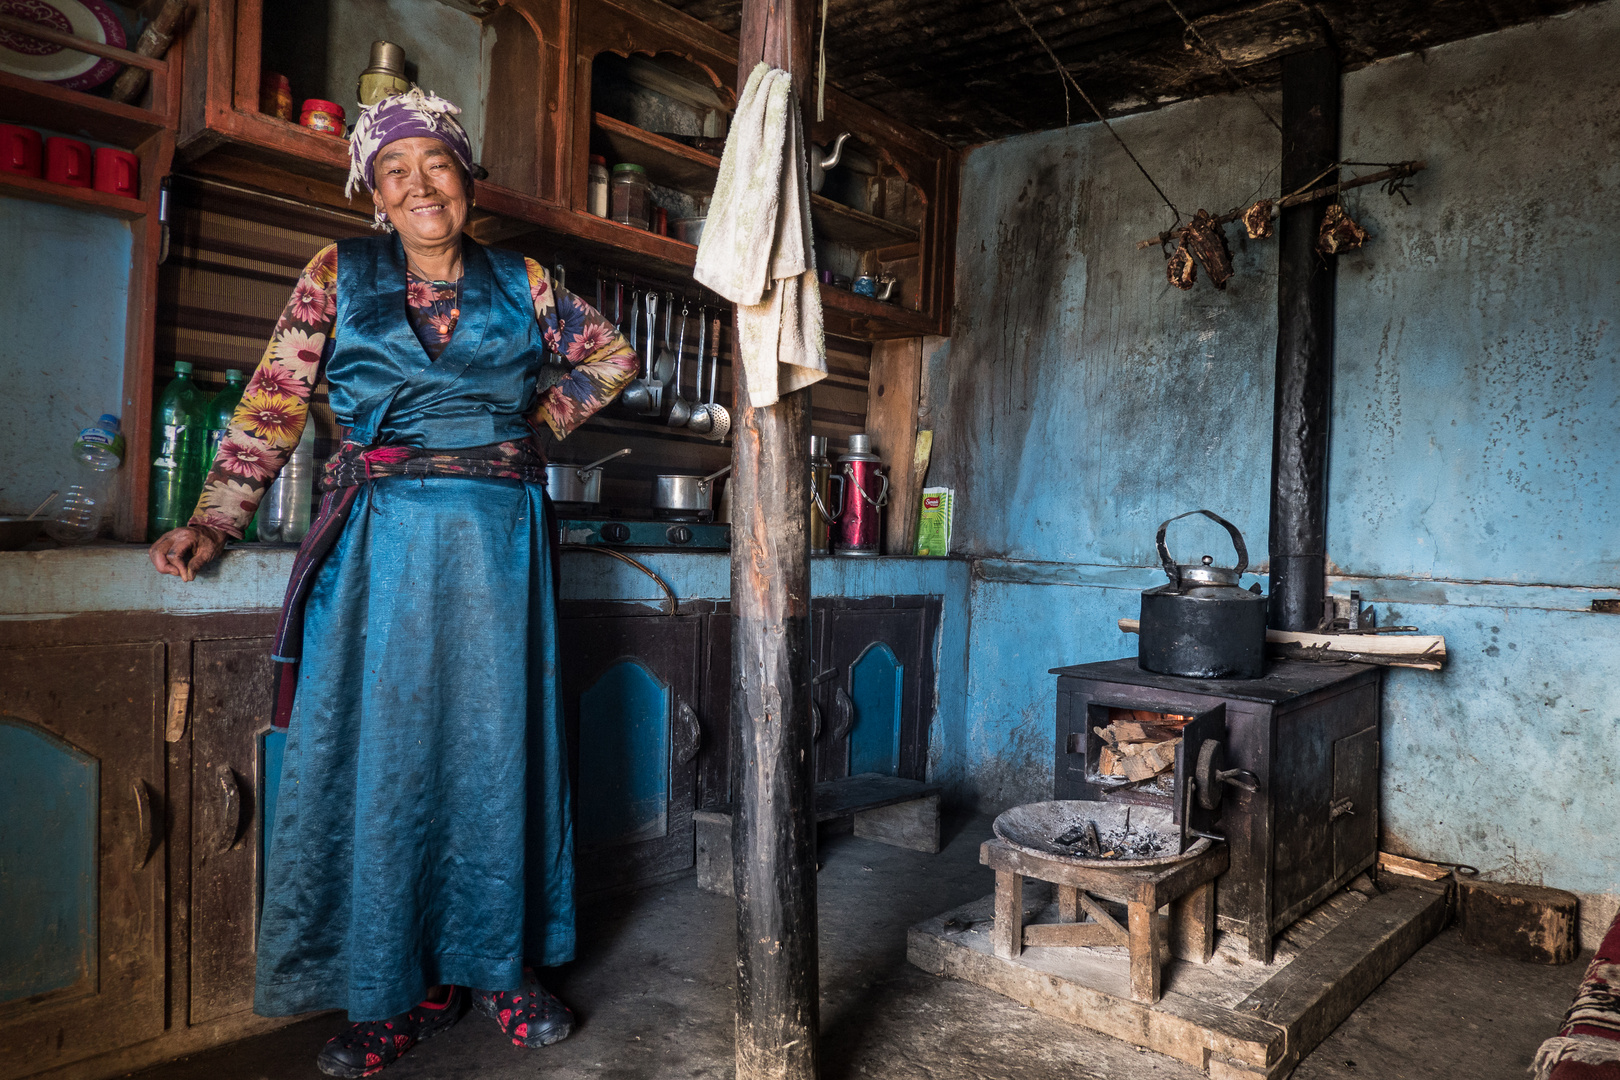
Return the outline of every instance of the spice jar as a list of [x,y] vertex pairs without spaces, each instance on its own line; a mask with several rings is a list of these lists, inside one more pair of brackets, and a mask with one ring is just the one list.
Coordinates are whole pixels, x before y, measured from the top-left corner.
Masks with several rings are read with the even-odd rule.
[[303,126],[319,132],[341,138],[345,136],[344,109],[335,103],[319,99],[306,99],[303,103],[302,111],[299,122]]
[[260,104],[260,112],[288,122],[294,121],[293,103],[289,78],[283,75],[267,71],[261,75]]
[[621,163],[613,166],[611,178],[611,219],[647,231],[650,223],[650,182],[644,167],[631,163]]
[[590,213],[596,216],[606,218],[609,214],[609,197],[610,177],[606,157],[599,155],[591,155],[589,160],[588,199],[587,205]]

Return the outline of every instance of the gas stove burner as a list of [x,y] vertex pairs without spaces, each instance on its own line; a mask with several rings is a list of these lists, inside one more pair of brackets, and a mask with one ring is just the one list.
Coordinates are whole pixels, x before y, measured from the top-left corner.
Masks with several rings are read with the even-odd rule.
[[654,520],[663,521],[696,523],[701,522],[706,523],[712,520],[712,512],[698,511],[686,511],[662,509],[654,509],[653,514]]
[[730,540],[729,525],[706,522],[665,520],[653,521],[621,519],[564,519],[559,522],[562,543],[596,546],[642,548],[690,549],[723,551],[728,549]]

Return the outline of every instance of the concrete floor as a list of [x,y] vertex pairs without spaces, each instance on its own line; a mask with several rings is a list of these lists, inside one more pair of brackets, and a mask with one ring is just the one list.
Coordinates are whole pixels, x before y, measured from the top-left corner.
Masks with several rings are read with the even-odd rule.
[[[824,1080],[876,1077],[886,1080],[1197,1080],[1204,1075],[1189,1066],[1044,1016],[977,986],[929,976],[905,962],[905,931],[910,924],[991,892],[992,875],[977,863],[977,845],[990,834],[988,818],[948,822],[946,850],[932,857],[841,834],[824,842],[820,888]],[[734,928],[731,900],[703,893],[687,878],[665,886],[583,905],[580,915],[581,958],[547,981],[583,1018],[570,1040],[539,1051],[511,1047],[488,1019],[472,1012],[454,1029],[409,1053],[385,1073],[393,1080],[546,1076],[571,1080],[644,1080],[732,1076]],[[1553,969],[1494,958],[1463,945],[1454,928],[1433,941],[1391,978],[1294,1072],[1296,1080],[1522,1079],[1536,1046],[1555,1029],[1589,958]],[[313,1058],[343,1018],[329,1015],[137,1074],[143,1080],[314,1080]]]

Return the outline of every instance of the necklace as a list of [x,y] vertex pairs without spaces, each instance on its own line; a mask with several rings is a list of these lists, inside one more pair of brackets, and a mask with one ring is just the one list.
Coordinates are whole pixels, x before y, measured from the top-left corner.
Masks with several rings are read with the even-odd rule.
[[[449,328],[453,331],[454,327],[459,320],[460,310],[459,306],[464,272],[452,282],[442,282],[453,287],[453,296],[452,305],[449,315]],[[438,280],[425,275],[411,263],[407,257],[407,269],[409,274],[413,275],[430,286],[440,284]],[[435,290],[434,308],[441,303]]]

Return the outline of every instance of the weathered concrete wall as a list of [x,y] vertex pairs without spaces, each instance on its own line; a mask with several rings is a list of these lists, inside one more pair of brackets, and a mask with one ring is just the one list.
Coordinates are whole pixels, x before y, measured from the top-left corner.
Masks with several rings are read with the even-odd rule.
[[28,514],[52,490],[65,490],[74,479],[71,448],[77,433],[104,413],[121,414],[127,299],[132,244],[130,223],[101,214],[18,199],[0,198],[0,249],[8,254],[0,276],[8,312],[0,342],[0,373],[8,387],[0,406],[0,514]]
[[[1447,635],[1452,662],[1445,673],[1392,672],[1386,683],[1383,794],[1387,846],[1425,857],[1471,862],[1490,876],[1562,886],[1591,896],[1620,893],[1619,692],[1606,674],[1620,656],[1620,619],[1588,612],[1592,597],[1620,593],[1618,511],[1610,502],[1620,454],[1620,353],[1612,330],[1620,257],[1606,240],[1620,225],[1620,113],[1593,79],[1620,27],[1620,3],[1610,2],[1561,18],[1385,62],[1345,77],[1343,154],[1350,160],[1428,159],[1408,206],[1368,187],[1347,200],[1375,239],[1339,263],[1329,549],[1337,594],[1356,586],[1395,617]],[[981,804],[992,809],[1050,792],[1052,666],[1130,654],[1135,644],[1112,626],[1153,580],[1151,543],[1157,521],[1201,505],[1230,516],[1265,556],[1275,307],[1273,244],[1249,244],[1227,293],[1170,291],[1130,241],[1163,225],[1157,198],[1097,124],[989,145],[972,154],[965,170],[956,334],[928,371],[938,466],[929,481],[958,487],[958,546],[974,555],[966,726],[958,766]],[[1125,121],[1119,129],[1182,210],[1223,209],[1275,184],[1276,134],[1242,96],[1187,103]],[[1218,533],[1202,532],[1175,546],[1189,555],[1224,552]]]

